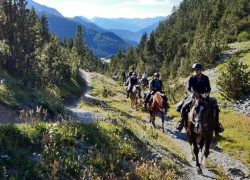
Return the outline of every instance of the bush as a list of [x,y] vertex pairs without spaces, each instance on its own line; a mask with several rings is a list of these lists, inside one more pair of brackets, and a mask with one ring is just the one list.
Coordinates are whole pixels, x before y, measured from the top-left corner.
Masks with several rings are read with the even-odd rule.
[[250,32],[248,31],[244,31],[242,32],[237,36],[237,40],[238,42],[242,42],[250,40]]
[[242,97],[250,92],[250,71],[248,70],[248,66],[243,64],[242,62],[236,61],[238,60],[234,58],[230,60],[226,66],[226,71],[221,74],[217,82],[217,84],[219,87],[220,94],[224,97],[229,100],[234,100],[238,99]]

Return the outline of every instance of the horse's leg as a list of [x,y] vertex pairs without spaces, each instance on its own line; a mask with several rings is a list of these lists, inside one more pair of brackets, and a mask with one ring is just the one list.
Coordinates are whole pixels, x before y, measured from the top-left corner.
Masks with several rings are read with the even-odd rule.
[[200,166],[199,159],[199,150],[198,146],[196,142],[193,142],[194,148],[194,152],[196,160],[196,166],[197,172],[199,175],[202,174],[202,170]]
[[164,134],[164,113],[162,111],[162,131]]
[[202,157],[202,165],[205,167],[207,167],[207,160],[209,153],[210,146],[211,144],[211,138],[207,138],[205,144],[205,149],[204,153]]
[[156,128],[155,121],[155,115],[154,113],[152,120],[153,127]]
[[149,123],[153,122],[152,121],[152,114],[153,113],[149,112]]
[[191,153],[190,160],[195,161],[196,160],[195,157],[194,151],[192,147],[192,142],[190,141],[189,140]]

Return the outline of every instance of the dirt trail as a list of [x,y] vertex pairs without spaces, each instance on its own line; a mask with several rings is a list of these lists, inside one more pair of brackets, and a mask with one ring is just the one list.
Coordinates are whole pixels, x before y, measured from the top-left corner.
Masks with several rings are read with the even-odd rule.
[[98,99],[90,95],[91,87],[91,78],[92,78],[94,74],[93,73],[82,70],[80,70],[80,75],[85,82],[85,86],[83,88],[83,96],[80,98],[76,97],[72,97],[71,102],[69,107],[66,107],[66,111],[70,111],[68,112],[78,121],[82,123],[88,123],[92,122],[96,120],[102,120],[106,118],[104,116],[95,113],[89,112],[79,108],[78,105],[81,101],[85,102],[86,103],[91,103],[96,101],[100,101]]

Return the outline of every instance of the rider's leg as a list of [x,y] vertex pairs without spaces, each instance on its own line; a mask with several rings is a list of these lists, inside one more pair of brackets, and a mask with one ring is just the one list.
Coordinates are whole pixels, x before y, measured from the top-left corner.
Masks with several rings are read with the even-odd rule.
[[149,91],[146,95],[146,96],[143,106],[146,107],[147,107],[147,103],[148,103],[151,97],[151,92]]
[[180,131],[183,129],[185,120],[187,120],[188,112],[187,112],[190,105],[192,101],[192,96],[189,96],[185,101],[181,109],[181,118],[177,125],[176,129]]
[[222,125],[219,121],[219,113],[220,111],[218,106],[217,101],[215,98],[211,97],[209,99],[213,106],[213,110],[214,114],[212,115],[214,115],[215,123],[215,133],[221,133],[225,130],[224,129]]
[[220,111],[218,106],[214,107],[214,112],[215,118],[214,116],[215,120],[215,132],[216,134],[221,133],[225,130],[224,129],[222,125],[219,121],[219,113]]

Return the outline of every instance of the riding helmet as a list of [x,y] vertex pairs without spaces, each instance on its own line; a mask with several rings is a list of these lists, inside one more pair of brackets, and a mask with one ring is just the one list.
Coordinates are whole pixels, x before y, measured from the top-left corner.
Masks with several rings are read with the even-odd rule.
[[198,63],[194,63],[196,64],[193,64],[192,69],[197,69],[201,70],[202,68],[202,64]]
[[155,78],[156,77],[160,77],[160,75],[157,71],[156,73],[154,73]]

